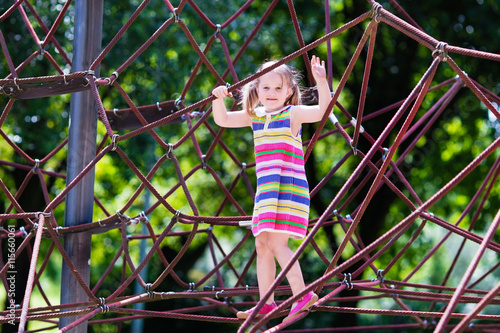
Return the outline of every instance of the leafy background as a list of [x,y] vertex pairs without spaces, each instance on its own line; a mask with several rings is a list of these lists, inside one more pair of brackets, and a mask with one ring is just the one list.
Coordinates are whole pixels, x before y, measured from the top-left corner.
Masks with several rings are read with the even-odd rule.
[[[500,125],[469,90],[463,89],[400,167],[422,200],[429,198],[461,170],[500,134]],[[181,29],[174,24],[120,75],[119,82],[137,106],[178,98],[198,58]],[[500,53],[499,3],[493,0],[421,1],[401,0],[400,4],[428,34],[451,45]],[[431,51],[389,26],[380,23],[365,110],[369,113],[405,98],[432,61]],[[68,133],[70,95],[18,101],[1,129],[32,158],[44,158]],[[281,0],[235,67],[240,80],[250,75],[263,60],[288,55],[299,48],[286,2]],[[101,75],[108,76],[132,54],[172,14],[162,1],[152,1],[104,60],[100,68]],[[121,208],[140,183],[117,154],[108,154],[96,167],[95,194],[111,212]],[[369,206],[358,229],[364,242],[368,244],[409,214],[409,209],[386,188],[382,188]],[[450,222],[456,221],[500,152],[496,152],[474,171],[462,184],[433,207],[433,213]],[[317,143],[306,166],[311,189],[350,148],[340,137],[329,137]],[[407,322],[406,318],[325,313],[315,312],[292,328],[332,327]],[[324,2],[317,0],[299,0],[294,3],[306,45],[325,34]],[[211,261],[207,251],[207,236],[200,233],[175,270],[186,281],[196,281],[210,269]],[[187,182],[201,215],[213,216],[220,204],[223,195],[208,173],[198,172]],[[386,278],[399,280],[405,277],[444,234],[442,229],[429,225],[415,244]],[[223,32],[230,52],[234,56],[268,6],[268,1],[257,1]],[[24,59],[36,49],[19,15],[14,13],[0,25],[13,60]],[[147,133],[122,142],[120,146],[144,174],[165,152]],[[121,243],[120,233],[116,230],[93,236],[91,286],[99,280]],[[500,91],[500,68],[496,62],[452,55],[457,64],[473,78],[497,95]],[[343,73],[367,23],[346,32],[332,40],[333,70],[333,90]],[[106,46],[139,5],[139,1],[105,0],[102,46]],[[440,284],[460,241],[457,237],[449,241],[447,249],[439,250],[412,280],[430,284]],[[311,218],[319,217],[360,160],[352,159],[343,166],[312,201]],[[370,6],[364,1],[329,1],[333,29],[369,10]],[[240,160],[249,163],[253,161],[252,138],[250,130],[226,130],[223,139]],[[225,22],[245,1],[197,1],[198,5],[215,24]],[[339,100],[353,115],[357,109],[364,66],[360,60]],[[207,97],[217,82],[203,65],[183,103],[189,105]],[[188,4],[180,15],[202,49],[214,31],[207,27]],[[61,258],[55,252],[42,281],[53,304],[59,303]],[[208,162],[227,185],[240,171],[221,149],[217,149]],[[474,231],[482,235],[500,206],[500,186],[497,182]],[[345,235],[340,226],[322,229],[316,240],[330,258]],[[71,7],[55,37],[70,56],[73,48],[74,11]],[[168,326],[174,331],[199,330],[201,323],[152,318],[144,321],[144,330]],[[44,201],[38,184],[30,181],[29,190],[18,199],[26,211],[44,210]],[[301,258],[306,281],[312,281],[322,275],[325,266],[309,248]],[[167,163],[159,170],[151,182],[160,193],[166,193],[177,181],[174,168]],[[191,143],[174,150],[184,174],[201,163]],[[37,1],[32,2],[47,26],[51,25],[65,1]],[[217,227],[214,231],[227,252],[244,233],[243,229]],[[56,74],[47,62],[39,57],[20,73],[21,78]],[[0,177],[10,190],[19,188],[26,172],[1,165]],[[122,263],[120,259],[96,296],[105,298],[120,285]],[[155,130],[167,142],[177,142],[187,130],[186,122],[159,127]],[[100,87],[100,94],[106,110],[127,107],[125,101],[110,87]],[[221,45],[216,42],[206,56],[220,74],[227,68]],[[177,300],[172,302],[152,302],[145,305],[148,310],[164,310],[197,305],[195,300]],[[149,218],[155,230],[160,233],[173,215],[159,207]],[[44,165],[44,169],[65,174],[67,151],[63,150]],[[233,193],[247,213],[251,213],[253,202],[245,186],[238,186]],[[132,331],[132,322],[117,325],[90,325],[89,332]],[[161,245],[167,258],[173,258],[185,240],[171,237]],[[389,115],[362,124],[374,138],[385,128]],[[383,268],[408,240],[411,230],[375,264]],[[177,190],[168,201],[187,215],[192,213],[183,193]],[[25,163],[5,141],[0,141],[0,155],[3,160]],[[214,137],[203,125],[195,134],[203,152],[207,150]],[[151,198],[144,193],[126,214],[134,217],[151,204]],[[254,250],[251,238],[232,262],[243,267]],[[449,283],[455,286],[474,252],[464,254]],[[64,179],[47,177],[52,198],[65,187]],[[203,331],[234,332],[237,326],[203,323]],[[436,83],[454,77],[454,72],[445,64],[440,66],[435,78]],[[154,281],[161,272],[161,266],[154,259],[147,267],[148,280]],[[424,113],[444,93],[440,90],[429,94],[422,107]],[[384,300],[377,304],[353,304],[360,307],[397,308],[392,300]],[[482,264],[488,268],[500,260],[497,253],[488,253]],[[479,286],[488,290],[500,277],[498,270]],[[135,261],[139,261],[140,241],[129,243]],[[180,290],[169,278],[160,285],[160,290]],[[227,285],[235,284],[234,278],[226,268],[221,272]],[[327,49],[324,43],[310,53],[326,58]],[[57,221],[64,221],[64,204],[54,212]],[[234,215],[238,212],[230,205],[226,205],[221,215]],[[316,124],[304,127],[304,139],[313,134]],[[292,61],[292,65],[303,71],[305,67],[301,57]],[[94,207],[94,221],[106,217],[101,209]],[[10,73],[4,60],[0,67],[0,78]],[[104,125],[98,123],[98,143],[105,136]],[[7,199],[0,195],[0,213],[9,205]],[[0,0],[0,13],[9,8],[12,2]],[[41,295],[35,291],[33,305],[43,305]],[[250,271],[246,283],[256,286],[255,275]],[[361,139],[359,149],[367,152],[370,143]],[[65,62],[53,48],[49,50],[60,64]],[[387,9],[396,12],[389,1],[379,1]],[[342,255],[344,260],[354,253],[351,246]],[[42,243],[42,255],[51,242],[45,238]],[[191,226],[180,225],[173,231],[190,230]],[[360,202],[355,202],[342,213],[348,214]],[[33,21],[38,36],[44,36],[42,29]],[[130,233],[141,233],[140,225],[129,229]],[[27,328],[33,329],[44,325],[33,321]],[[10,325],[3,325],[1,332],[10,332]],[[342,124],[350,120],[337,113]],[[255,179],[253,170],[248,168],[249,179]],[[410,302],[412,308],[417,309],[423,305]],[[217,285],[217,280],[211,279],[206,285]],[[6,95],[0,95],[3,106],[7,100]],[[468,216],[462,227],[467,228],[470,221]],[[304,86],[312,85],[306,76]],[[214,311],[214,315],[232,315]],[[328,123],[325,130],[334,128]],[[134,293],[132,286],[126,293]]]

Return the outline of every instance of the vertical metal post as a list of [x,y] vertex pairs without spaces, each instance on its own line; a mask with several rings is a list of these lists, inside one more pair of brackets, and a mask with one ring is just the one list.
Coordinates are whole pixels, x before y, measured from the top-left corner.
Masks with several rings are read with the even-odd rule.
[[[144,319],[138,319],[132,321],[131,326],[131,332],[139,333],[144,331]],[[140,244],[139,263],[146,259],[147,248],[146,239],[140,239]],[[150,202],[151,192],[146,189],[144,196],[144,212],[150,206]],[[147,283],[148,269],[148,264],[146,264],[140,273],[141,278]],[[137,279],[134,286],[134,293],[139,294],[144,292],[144,288],[140,286]],[[137,303],[133,307],[134,309],[145,310],[145,303]],[[144,222],[142,225],[142,234],[147,235],[149,230]],[[150,170],[151,166],[147,169]],[[154,150],[153,148],[149,150]]]
[[[72,94],[70,104],[70,117],[67,168],[67,185],[73,180],[96,155],[97,113],[96,105],[91,91],[85,91]],[[75,0],[75,7],[73,66],[73,71],[88,70],[92,62],[100,54],[103,16],[103,0]],[[94,179],[96,173],[92,169],[76,187],[69,192],[66,199],[65,220],[65,226],[71,226],[91,222],[93,217]],[[64,238],[64,247],[79,273],[88,285],[90,278],[90,263],[91,233],[76,233],[74,234],[66,234]],[[74,303],[88,301],[88,297],[66,264],[63,261],[61,284],[61,304]],[[63,317],[60,321],[61,328],[75,321],[79,317]],[[87,332],[87,324],[85,323],[69,331],[73,333]]]

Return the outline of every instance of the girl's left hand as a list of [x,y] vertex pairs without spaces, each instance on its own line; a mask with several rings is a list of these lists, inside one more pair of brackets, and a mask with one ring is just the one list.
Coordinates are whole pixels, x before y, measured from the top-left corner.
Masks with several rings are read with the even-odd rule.
[[315,80],[326,78],[326,75],[325,62],[320,60],[320,58],[313,55],[311,61],[312,73],[314,77]]

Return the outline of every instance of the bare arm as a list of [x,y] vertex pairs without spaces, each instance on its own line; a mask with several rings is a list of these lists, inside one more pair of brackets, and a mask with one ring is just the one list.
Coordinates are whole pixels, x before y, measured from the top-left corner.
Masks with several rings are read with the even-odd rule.
[[216,98],[212,103],[212,108],[214,120],[216,124],[222,127],[238,128],[241,127],[251,126],[251,119],[247,112],[241,111],[228,112],[223,99],[227,96],[231,96],[228,92],[227,87],[223,86],[219,86],[214,89],[212,93]]
[[324,61],[321,61],[317,56],[312,56],[311,63],[313,76],[316,82],[318,94],[318,105],[310,106],[299,106],[295,107],[293,123],[294,123],[294,127],[298,127],[303,123],[311,123],[320,121],[322,119],[331,100],[331,92],[326,77],[326,71]]

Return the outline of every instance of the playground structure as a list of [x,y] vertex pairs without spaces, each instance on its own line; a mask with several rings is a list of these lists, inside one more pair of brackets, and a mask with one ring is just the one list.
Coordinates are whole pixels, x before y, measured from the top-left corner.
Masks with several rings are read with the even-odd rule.
[[[230,54],[224,39],[233,23],[254,1],[247,2],[223,24],[214,24],[193,0],[181,1],[176,7],[166,0],[165,5],[172,14],[116,71],[99,76],[98,67],[151,1],[144,1],[108,44],[100,50],[100,39],[74,37],[80,48],[92,50],[70,61],[53,36],[72,2],[66,2],[42,40],[27,23],[37,48],[31,56],[16,65],[2,35],[0,41],[10,74],[0,80],[3,108],[0,118],[0,128],[6,123],[20,100],[72,94],[72,128],[68,137],[55,144],[53,151],[41,158],[34,158],[22,150],[12,137],[2,130],[0,143],[22,158],[23,163],[0,160],[0,167],[25,170],[25,182],[17,189],[0,179],[1,193],[9,205],[0,216],[0,240],[4,245],[16,239],[15,255],[0,263],[0,273],[7,295],[10,289],[11,267],[24,249],[29,251],[30,266],[23,302],[15,308],[2,311],[0,321],[4,326],[14,320],[24,332],[29,321],[45,322],[47,331],[59,326],[60,331],[85,331],[87,326],[150,317],[207,322],[232,323],[239,332],[262,330],[268,332],[283,330],[304,318],[307,312],[286,323],[275,321],[299,296],[286,298],[273,313],[256,321],[252,316],[244,321],[234,317],[237,308],[257,304],[258,289],[245,283],[254,255],[241,273],[235,269],[232,260],[252,234],[244,226],[252,217],[239,204],[233,190],[242,183],[250,196],[253,192],[248,175],[253,163],[240,161],[224,142],[231,134],[210,124],[212,95],[186,106],[186,94],[195,87],[195,77],[202,66],[213,75],[214,83],[224,84],[230,76],[234,82],[228,89],[236,93],[245,84],[272,69],[239,80],[235,67],[242,53],[251,48],[252,40],[271,13],[278,0],[273,0],[235,56]],[[310,311],[400,316],[410,319],[410,323],[351,328],[352,330],[427,329],[451,332],[500,330],[500,317],[494,309],[500,304],[498,274],[500,246],[495,240],[500,221],[498,206],[484,231],[473,228],[486,209],[488,201],[498,187],[500,135],[495,138],[436,193],[426,200],[416,193],[399,168],[403,161],[461,89],[468,89],[496,119],[500,121],[500,98],[468,76],[453,59],[453,53],[498,62],[500,55],[457,47],[435,39],[421,30],[394,1],[403,19],[370,0],[365,13],[332,31],[327,20],[324,36],[308,44],[304,42],[292,0],[287,2],[300,48],[281,59],[275,66],[303,57],[306,65],[309,52],[364,22],[369,22],[334,93],[330,106],[337,118],[325,116],[305,146],[306,161],[319,141],[331,136],[345,141],[346,151],[311,191],[312,201],[332,177],[350,161],[355,160],[355,166],[321,215],[311,220],[308,236],[296,250],[295,261],[310,247],[324,265],[323,274],[309,284],[302,294],[314,289],[321,297]],[[176,25],[183,31],[198,60],[178,99],[137,106],[120,81],[120,74],[161,36]],[[365,103],[379,24],[396,29],[429,49],[429,67],[406,98],[377,111],[365,114]],[[140,183],[121,207],[107,208],[93,193],[95,170],[112,154],[119,156]],[[366,245],[356,232],[368,205],[382,187],[388,187],[409,209],[409,213],[374,241]],[[434,285],[408,281],[452,238],[462,245],[453,255],[456,262],[464,251],[474,253],[457,284],[450,287],[445,279]],[[481,180],[476,192],[467,194],[470,200],[456,221],[448,221],[432,213],[434,205],[451,192],[482,164],[488,166],[486,173],[474,174]],[[176,267],[199,234],[208,235],[214,265],[198,281],[190,282],[176,274]],[[94,286],[89,284],[90,241],[93,235],[119,231],[121,242],[105,273]],[[403,280],[388,280],[386,275],[418,241],[430,223],[443,230],[443,235]],[[189,181],[198,173],[209,173],[225,197],[212,216],[201,216],[190,186],[201,186]],[[138,167],[125,148],[127,140],[146,133],[165,153],[144,171]],[[39,283],[55,251],[64,259],[62,289],[73,291],[64,295],[60,305],[55,305]],[[364,79],[357,114],[351,114],[338,100],[365,47]],[[27,183],[37,178],[44,193],[44,210],[28,212],[17,202]],[[182,19],[187,6],[214,32],[201,48]],[[345,235],[333,255],[326,254],[315,238],[322,229],[333,225],[342,226]],[[155,311],[131,307],[144,302],[167,302],[186,298],[199,300],[199,306],[168,311]],[[49,63],[57,75],[22,78],[22,72],[37,56]],[[246,230],[230,251],[226,253],[218,241],[217,229],[222,227]],[[120,259],[124,268],[118,287],[105,297],[99,296],[101,286]],[[221,175],[210,159],[220,150],[238,171],[228,183]],[[114,89],[127,105],[127,109],[107,110],[102,101],[100,87]],[[374,299],[390,298],[400,309],[348,307],[343,302]],[[29,2],[17,1],[0,16],[0,23],[17,11],[22,17],[38,17],[36,9]],[[206,57],[216,40],[221,43],[227,65],[222,76]],[[155,185],[161,168],[175,169],[176,182],[168,191],[160,192]],[[45,167],[53,157],[64,149],[68,150],[68,172],[62,175]],[[169,261],[161,250],[162,241],[182,235],[185,240],[174,259]],[[199,156],[200,164],[185,170],[176,151],[187,144]],[[155,129],[180,122],[186,131],[174,142],[165,141]],[[363,124],[390,113],[390,120],[377,138],[364,130]],[[140,273],[154,256],[164,266],[154,282],[145,281]],[[403,236],[409,239],[385,267],[376,267],[375,262]],[[424,114],[418,113],[429,91],[438,92],[444,87],[450,88]],[[150,247],[140,260],[130,251],[129,242],[148,238]],[[432,85],[438,66],[449,66],[455,74],[449,80]],[[290,295],[290,290],[281,285],[288,267],[278,274],[272,289],[279,295]],[[73,69],[67,74],[47,49],[50,43]],[[137,214],[134,205],[146,191],[154,198],[149,206]],[[171,197],[176,190],[185,196],[190,212],[178,209]],[[160,290],[159,286],[168,276],[186,291]],[[67,179],[67,184],[56,192],[47,187],[47,178]],[[44,295],[46,305],[38,307],[29,306],[34,289]],[[158,209],[172,216],[168,224],[147,218]],[[78,3],[74,12],[95,12],[99,5]],[[223,269],[233,272],[236,283],[228,286],[220,276]],[[414,310],[407,304],[410,300],[428,304],[429,311]],[[338,297],[343,290],[358,290],[363,293],[351,299]],[[46,257],[39,257],[42,238],[51,242]],[[205,315],[204,310],[229,310],[233,315]],[[362,202],[353,212],[343,209],[355,198]],[[99,26],[94,17],[87,17],[86,25],[97,24],[93,32],[100,38]],[[359,140],[371,142],[371,148],[365,152],[357,148]],[[143,288],[141,293],[124,293],[135,282]],[[226,205],[234,206],[235,216],[220,215]],[[351,245],[355,252],[347,259],[341,260],[342,252]],[[486,269],[480,263],[486,256],[497,262]],[[106,134],[98,141],[97,117]],[[202,130],[210,134],[210,139],[200,139],[195,135]],[[64,221],[57,220],[54,211],[64,209]],[[491,288],[485,290],[480,284],[487,280],[494,281]],[[218,285],[206,288],[208,279],[217,279]],[[448,277],[457,269],[455,265],[446,268]],[[468,230],[460,225],[470,215]],[[15,220],[24,221],[22,226],[10,227]],[[367,183],[370,187],[367,193],[359,190]],[[172,231],[182,223],[184,232]],[[326,66],[332,68],[331,53]],[[131,230],[129,225],[145,226]],[[109,312],[120,316],[106,318]],[[398,151],[404,141],[406,150]],[[232,299],[252,300],[238,303]],[[390,146],[383,146],[391,138]]]

